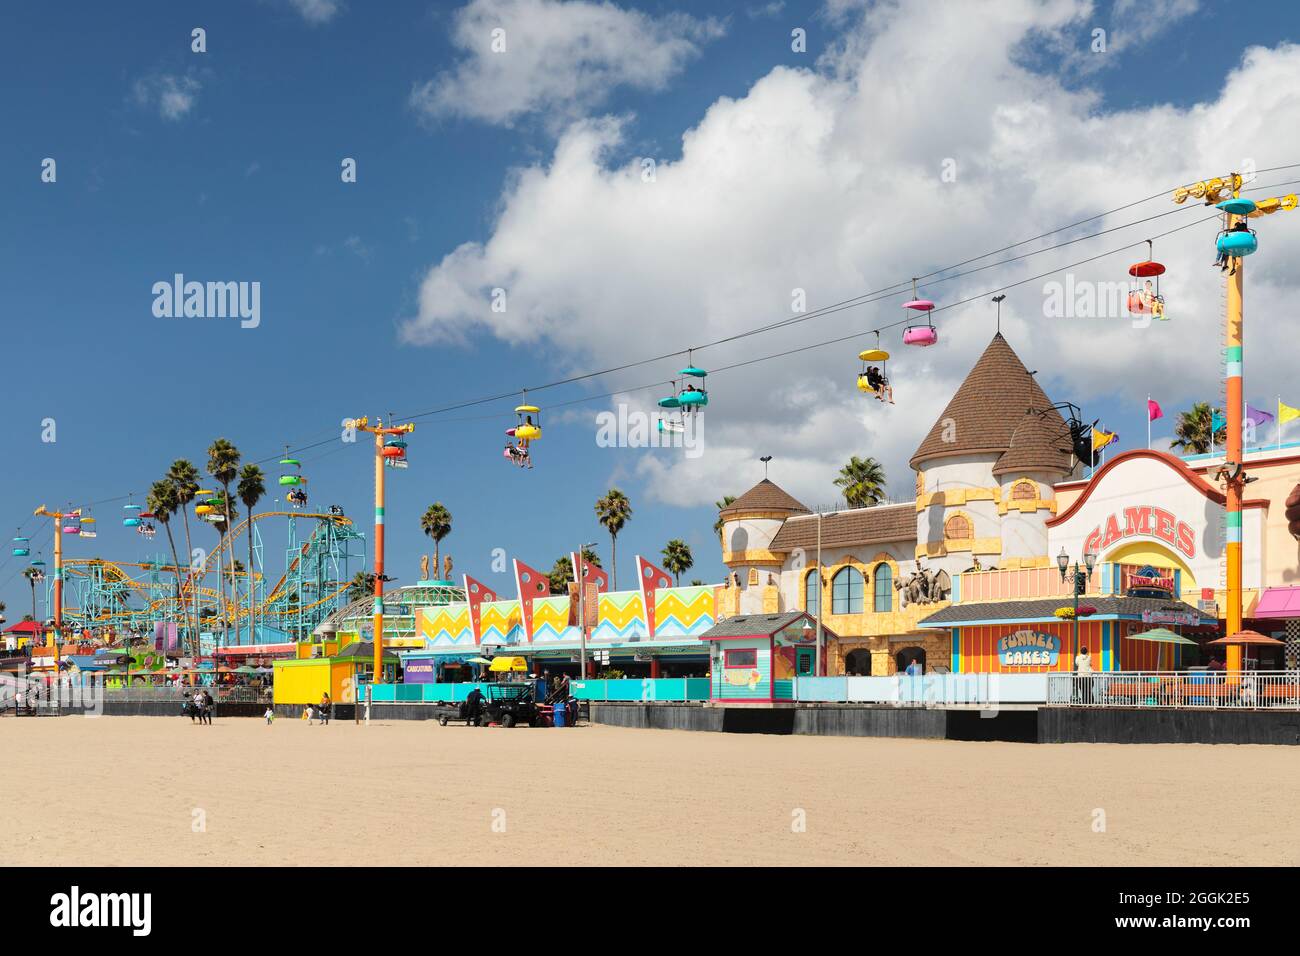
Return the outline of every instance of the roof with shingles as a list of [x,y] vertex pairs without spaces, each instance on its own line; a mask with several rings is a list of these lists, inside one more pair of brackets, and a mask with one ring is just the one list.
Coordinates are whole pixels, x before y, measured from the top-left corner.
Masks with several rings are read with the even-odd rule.
[[[700,635],[699,640],[705,640],[732,637],[771,636],[806,618],[812,622],[806,613],[801,611],[792,611],[784,613],[737,615],[720,620],[707,631]],[[829,633],[823,626],[823,634]]]
[[[919,626],[928,627],[974,624],[995,621],[1036,621],[1053,620],[1057,609],[1072,605],[1072,598],[1058,598],[985,602],[953,605],[919,621]],[[1081,597],[1081,604],[1096,607],[1096,612],[1091,618],[1112,617],[1140,619],[1143,611],[1158,611],[1196,614],[1206,624],[1217,623],[1214,619],[1203,614],[1196,608],[1182,601],[1160,598],[1113,596]],[[1082,616],[1080,621],[1090,619]]]
[[1070,465],[1068,430],[1066,423],[1010,345],[999,332],[995,335],[912,456],[910,464],[914,469],[931,460],[961,455],[998,453],[1006,460],[995,464],[995,475],[1014,470],[1050,469],[1068,472]]
[[765,478],[736,499],[732,504],[720,510],[720,515],[725,517],[734,514],[746,512],[785,511],[792,513],[808,513],[809,509],[773,482]]
[[[821,543],[823,548],[835,548],[901,541],[915,541],[917,534],[917,524],[915,503],[860,508],[823,515],[821,519]],[[771,541],[770,550],[788,552],[798,548],[808,550],[817,547],[819,521],[815,515],[788,518]]]

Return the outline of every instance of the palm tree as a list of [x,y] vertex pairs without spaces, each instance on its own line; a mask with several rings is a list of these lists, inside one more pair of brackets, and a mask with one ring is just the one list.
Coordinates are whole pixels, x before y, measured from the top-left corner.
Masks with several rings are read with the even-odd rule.
[[617,536],[632,516],[632,509],[629,499],[618,488],[612,488],[595,503],[595,511],[599,522],[611,535],[611,573],[613,590],[617,591],[617,561],[616,542]]
[[434,576],[439,577],[441,570],[440,542],[452,531],[452,516],[446,507],[440,502],[436,502],[427,508],[420,520],[421,530],[435,542],[435,552],[433,566]]
[[375,581],[375,575],[370,572],[361,571],[356,573],[346,589],[345,596],[348,602],[356,601],[374,593]]
[[1212,432],[1213,421],[1217,417],[1222,418],[1221,409],[1212,409],[1208,402],[1197,402],[1187,411],[1179,412],[1175,432],[1175,438],[1170,444],[1171,449],[1178,449],[1188,454],[1208,454],[1213,444],[1226,445],[1226,423]]
[[242,466],[236,491],[248,514],[248,526],[246,530],[248,553],[248,562],[246,572],[248,595],[248,615],[250,634],[250,643],[255,643],[253,632],[256,597],[253,570],[254,563],[253,552],[253,516],[255,507],[265,494],[265,475],[258,465],[249,463]]
[[27,579],[31,590],[32,600],[32,613],[30,619],[36,621],[36,595],[35,591],[37,582],[43,579],[44,576],[40,569],[30,566],[22,571],[22,576]]
[[724,521],[720,513],[723,510],[728,507],[736,501],[736,496],[728,495],[724,495],[722,500],[715,502],[719,515],[713,526],[716,535],[722,540],[722,536]]
[[662,551],[665,569],[674,575],[675,585],[680,586],[680,575],[693,567],[693,557],[690,547],[683,541],[679,539],[671,539]]
[[841,489],[847,504],[851,507],[861,507],[874,506],[884,499],[886,482],[883,468],[877,460],[871,457],[860,459],[855,455],[851,457],[848,463],[840,469],[839,476],[834,480],[834,484]]
[[181,506],[175,485],[169,480],[165,478],[153,483],[147,497],[147,507],[155,516],[155,520],[164,525],[173,556],[178,604],[184,621],[190,632],[193,653],[197,654],[197,632],[189,627],[190,621],[182,587],[179,560],[173,533],[170,527],[170,521]]
[[[230,532],[233,528],[230,506],[230,485],[238,476],[240,456],[238,449],[230,442],[224,438],[218,438],[209,446],[207,471],[222,487],[225,512],[225,521],[222,531],[223,535]],[[236,583],[234,575],[233,540],[230,583],[232,601],[237,601]]]
[[[167,471],[166,479],[175,487],[178,503],[178,509],[183,517],[187,555],[187,565],[191,591],[197,596],[198,589],[194,580],[193,553],[188,517],[190,504],[194,499],[199,488],[199,474],[197,468],[186,459],[176,459]],[[197,630],[190,636],[196,655],[198,646]]]

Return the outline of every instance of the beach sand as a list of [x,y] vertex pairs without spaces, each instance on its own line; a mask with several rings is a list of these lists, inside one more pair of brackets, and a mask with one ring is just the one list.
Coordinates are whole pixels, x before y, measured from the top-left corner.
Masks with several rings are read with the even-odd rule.
[[219,719],[212,727],[195,726],[183,718],[0,718],[12,828],[0,851],[2,865],[344,865],[356,863],[443,866],[498,864],[710,865],[715,864],[1197,865],[1300,864],[1300,822],[1289,806],[1300,785],[1300,761],[1294,748],[1257,746],[1057,745],[716,734],[584,726],[565,730],[477,728],[411,721],[309,726],[302,720]]

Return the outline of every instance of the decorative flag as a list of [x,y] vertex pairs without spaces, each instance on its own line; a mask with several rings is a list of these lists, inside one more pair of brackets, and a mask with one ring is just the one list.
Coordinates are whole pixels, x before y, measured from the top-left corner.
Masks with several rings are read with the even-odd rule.
[[636,562],[639,584],[645,610],[648,634],[651,639],[655,637],[657,620],[656,613],[656,591],[673,587],[673,579],[667,572],[659,568],[639,555],[636,555]]
[[466,574],[463,574],[463,585],[470,613],[472,634],[475,644],[481,643],[481,604],[496,602],[498,597],[494,590]]
[[1300,408],[1295,408],[1279,401],[1278,405],[1279,413],[1279,423],[1285,423],[1289,421],[1300,417]]
[[1264,424],[1273,420],[1275,416],[1272,414],[1255,408],[1247,402],[1246,408],[1245,419],[1257,428]]
[[1163,417],[1163,412],[1158,402],[1148,398],[1148,422],[1154,421]]
[[1108,432],[1094,427],[1092,429],[1092,445],[1094,453],[1109,445],[1118,441],[1119,437],[1117,433]]
[[1226,419],[1220,411],[1216,409],[1212,411],[1212,432],[1217,434],[1222,429],[1226,427]]
[[533,601],[550,595],[549,576],[515,559],[513,561],[524,636],[525,641],[532,641],[532,627]]

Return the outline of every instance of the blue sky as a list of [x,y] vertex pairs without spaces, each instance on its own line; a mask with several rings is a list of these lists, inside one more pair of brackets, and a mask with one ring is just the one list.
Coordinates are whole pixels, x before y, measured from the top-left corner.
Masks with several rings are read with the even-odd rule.
[[[639,10],[692,48],[658,83],[622,80],[586,97],[553,99],[504,123],[473,116],[422,113],[411,92],[470,59],[454,40],[459,4],[349,2],[316,23],[287,0],[199,4],[137,3],[128,14],[104,4],[8,6],[0,30],[0,84],[5,132],[0,144],[5,214],[0,232],[1,350],[7,361],[8,397],[0,431],[9,464],[0,477],[0,523],[34,529],[33,507],[93,504],[102,534],[93,542],[70,539],[67,554],[134,560],[163,550],[119,526],[123,495],[144,492],[176,456],[203,464],[210,440],[228,436],[253,460],[274,459],[286,443],[302,451],[314,504],[341,503],[369,535],[371,457],[366,447],[332,441],[344,416],[415,413],[619,363],[617,344],[583,349],[552,333],[521,342],[483,323],[466,323],[463,341],[414,344],[400,333],[404,322],[425,315],[445,331],[447,316],[421,298],[421,283],[457,246],[509,239],[510,197],[519,169],[547,169],[570,123],[611,114],[624,118],[618,147],[604,159],[610,169],[647,155],[671,165],[682,160],[682,140],[723,97],[746,103],[752,86],[779,66],[831,75],[833,49],[874,40],[872,22],[817,4],[644,4]],[[619,541],[621,578],[630,582],[632,554],[657,555],[668,537],[684,537],[696,552],[695,578],[721,579],[709,499],[741,492],[762,475],[757,454],[774,453],[772,477],[782,482],[782,458],[800,457],[809,427],[757,411],[726,436],[730,457],[695,477],[668,460],[673,451],[598,448],[588,420],[567,416],[550,419],[532,471],[519,472],[500,459],[511,401],[417,420],[407,472],[389,474],[389,565],[402,583],[412,582],[425,545],[415,524],[424,506],[439,499],[453,511],[456,529],[444,544],[460,569],[492,581],[488,560],[494,547],[544,569],[580,541],[609,542],[593,518],[593,501],[615,482],[631,496],[636,514]],[[1141,125],[1215,99],[1264,22],[1271,47],[1296,36],[1300,15],[1292,4],[1253,4],[1248,24],[1204,10],[1177,16],[1104,69],[1072,69],[1061,49],[1029,39],[1015,56],[1071,94],[1094,94],[1088,113]],[[156,319],[150,288],[178,272],[195,279],[261,282],[262,325],[244,330],[231,320]],[[1145,439],[1131,396],[1082,395],[1064,379],[1061,390],[1131,438]],[[15,621],[29,605],[19,558],[0,563],[0,596]],[[875,436],[842,429],[804,464],[872,452]],[[606,333],[650,325],[611,284],[601,322]],[[1075,51],[1087,50],[1087,23],[1131,22],[1131,5],[1104,6],[1063,33]],[[888,440],[914,446],[933,417],[933,403],[895,418]],[[1028,234],[1030,218],[971,236],[963,248],[972,256]],[[632,384],[639,372],[537,395],[543,406]],[[692,344],[669,331],[657,344],[629,331],[623,362]],[[799,343],[789,335],[708,355],[714,367]],[[964,346],[932,383],[942,400],[979,350]],[[1161,373],[1153,389],[1174,407],[1199,387]],[[1113,183],[1088,193],[1122,202],[1145,193],[1142,184]],[[783,316],[779,304],[761,315],[741,307],[729,320],[738,330]],[[1047,342],[1025,355],[1031,369],[1053,360]],[[790,29],[808,30],[808,53],[790,51]],[[358,160],[358,183],[340,182],[342,158]],[[208,52],[190,52],[190,30],[206,28]],[[57,160],[57,184],[40,182],[42,158]],[[650,491],[656,480],[691,487],[692,495]],[[169,117],[159,95],[180,93],[185,107]],[[946,51],[939,45],[919,70],[943,70]],[[739,397],[774,372],[757,365]],[[46,418],[57,422],[57,442],[40,440]],[[911,476],[893,466],[892,482],[905,494]],[[1042,221],[1062,225],[1070,214],[1045,208]],[[718,379],[714,395],[724,397],[735,378]],[[933,217],[913,223],[922,230],[944,227]],[[671,375],[672,361],[640,378]],[[1051,156],[1038,175],[1052,184]],[[850,389],[852,369],[833,373]],[[1202,169],[1194,154],[1178,167]]]

